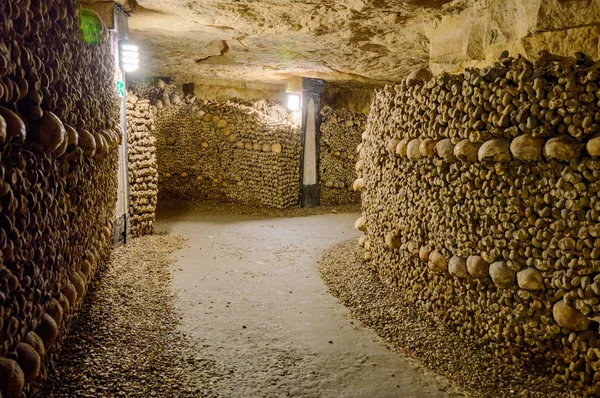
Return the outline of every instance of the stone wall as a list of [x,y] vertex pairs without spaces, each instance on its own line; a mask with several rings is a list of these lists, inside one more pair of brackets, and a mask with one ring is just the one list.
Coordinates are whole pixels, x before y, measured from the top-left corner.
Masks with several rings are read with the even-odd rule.
[[194,85],[194,95],[200,99],[205,100],[214,101],[241,100],[246,101],[267,100],[279,102],[283,103],[286,99],[286,84],[272,84],[256,82],[237,81],[216,79],[203,78],[191,80]]
[[484,0],[468,1],[460,0],[449,3],[446,11],[440,20],[430,24],[429,29],[425,29],[430,45],[430,68],[435,72],[457,72],[469,66],[487,66],[503,51],[507,49],[512,52],[521,54],[531,58],[536,57],[540,51],[545,50],[564,56],[569,56],[575,51],[582,51],[596,58],[600,57],[600,0],[532,0],[528,1],[514,0]]
[[321,111],[322,119],[320,141],[320,168],[321,192],[320,204],[325,205],[331,205],[355,203],[360,203],[360,193],[353,190],[352,185],[356,178],[355,164],[358,159],[356,148],[360,143],[362,134],[366,126],[366,119],[364,115],[355,113],[345,109],[335,110],[326,106]]
[[99,266],[107,260],[112,233],[117,189],[117,148],[120,136],[115,123],[114,68],[107,35],[99,36],[96,45],[82,42],[77,19],[80,5],[74,0],[33,1],[29,2],[4,1],[1,6],[0,47],[0,199],[0,351],[0,396],[11,398],[32,395],[56,358],[71,318],[80,305],[89,283]]
[[412,80],[378,91],[360,148],[359,173],[355,186],[362,190],[363,216],[355,226],[366,233],[359,242],[364,248],[364,256],[385,282],[401,287],[407,297],[464,338],[476,338],[505,360],[542,370],[573,389],[600,394],[600,343],[597,338],[600,315],[600,145],[600,98],[598,64],[582,55],[576,59],[552,57],[546,54],[534,64],[522,58],[514,59],[505,54],[489,68],[468,70],[459,75],[445,75],[420,81]]
[[197,102],[192,98],[183,103],[158,109],[156,120],[156,139],[160,198],[209,199],[234,202],[247,205],[286,208],[297,205],[299,193],[299,178],[300,134],[299,129],[286,122],[274,121],[252,108],[231,102]]
[[133,237],[151,234],[153,231],[158,193],[158,176],[156,156],[155,138],[151,135],[154,128],[154,116],[149,100],[140,99],[131,93],[127,98],[127,114],[129,185],[131,232]]
[[330,82],[328,81],[325,86],[325,90],[321,98],[321,103],[335,109],[345,109],[354,113],[362,114],[368,116],[370,112],[370,108],[373,101],[376,89],[381,89],[384,85],[375,85],[361,84],[349,82],[342,83]]

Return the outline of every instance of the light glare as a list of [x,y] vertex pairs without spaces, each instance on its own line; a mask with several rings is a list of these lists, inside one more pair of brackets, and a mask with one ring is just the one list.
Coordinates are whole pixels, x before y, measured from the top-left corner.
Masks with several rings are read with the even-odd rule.
[[122,51],[122,56],[125,58],[130,57],[134,58],[138,58],[139,54],[137,52],[131,51]]
[[137,52],[139,48],[138,47],[138,46],[130,44],[124,44],[121,46],[123,50],[132,51]]
[[139,59],[138,46],[130,43],[121,41],[120,44],[120,62],[121,66],[125,72],[132,72],[138,69],[140,61]]
[[132,72],[138,69],[139,67],[139,65],[129,64],[125,64],[124,63],[123,68],[126,72]]
[[288,94],[288,109],[292,111],[300,110],[301,106],[301,96],[297,94]]
[[124,65],[127,64],[132,64],[139,65],[139,59],[137,58],[132,58],[124,57],[123,59],[122,57],[122,62]]

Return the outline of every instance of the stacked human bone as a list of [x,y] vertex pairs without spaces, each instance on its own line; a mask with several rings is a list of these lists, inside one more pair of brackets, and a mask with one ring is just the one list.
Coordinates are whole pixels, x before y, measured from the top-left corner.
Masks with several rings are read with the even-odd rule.
[[155,113],[157,109],[162,109],[163,107],[181,103],[181,97],[176,92],[176,86],[172,84],[167,84],[163,79],[157,79],[154,84],[148,84],[142,81],[137,81],[133,82],[128,85],[128,92],[135,94],[139,99],[148,99],[154,108],[152,108]]
[[536,62],[504,55],[489,68],[466,70],[463,74],[431,77],[429,71],[418,71],[403,83],[378,91],[360,148],[359,175],[354,187],[363,191],[363,216],[355,225],[365,233],[358,242],[365,248],[364,255],[385,281],[402,288],[407,297],[465,338],[476,338],[490,346],[498,356],[523,364],[546,368],[557,382],[567,383],[573,389],[600,394],[600,342],[597,337],[600,308],[600,120],[599,64],[582,54],[567,59],[544,52]]
[[117,183],[116,168],[119,137],[115,122],[114,71],[108,35],[92,36],[97,42],[94,46],[83,42],[78,23],[80,6],[75,0],[29,0],[0,2],[0,341],[0,397],[13,398],[33,395],[56,359],[71,318],[80,305],[89,283],[100,264],[107,260],[111,243]]
[[156,119],[156,139],[160,197],[201,200],[206,199],[228,201],[246,205],[285,208],[297,205],[299,193],[299,171],[300,137],[298,128],[286,122],[275,121],[252,108],[228,101],[219,103],[206,101],[196,104],[193,98],[185,100],[193,105],[183,103],[159,109]]
[[289,113],[285,106],[273,101],[267,100],[260,100],[245,104],[257,110],[263,114],[267,116],[273,120],[280,121],[292,121],[292,117],[293,115]]
[[151,234],[153,230],[158,192],[158,174],[157,169],[155,140],[151,132],[154,128],[154,118],[149,99],[140,99],[131,93],[127,98],[128,154],[131,233],[133,237]]
[[346,109],[335,110],[325,105],[321,111],[322,121],[320,131],[320,166],[321,194],[320,201],[322,205],[331,205],[355,203],[360,203],[360,193],[353,190],[352,185],[356,178],[355,164],[359,157],[355,150],[361,141],[361,136],[366,127],[367,120],[364,115],[352,112]]

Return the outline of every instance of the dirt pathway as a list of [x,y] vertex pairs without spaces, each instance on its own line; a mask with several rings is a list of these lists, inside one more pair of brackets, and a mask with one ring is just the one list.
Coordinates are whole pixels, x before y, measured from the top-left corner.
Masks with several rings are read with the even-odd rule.
[[358,214],[331,214],[294,218],[276,218],[210,213],[188,209],[164,210],[158,220],[157,229],[182,236],[187,240],[182,249],[174,253],[177,262],[172,265],[175,305],[181,316],[181,328],[196,347],[196,361],[214,364],[214,370],[222,375],[209,380],[212,390],[225,397],[443,397],[456,395],[446,380],[426,370],[415,361],[391,352],[375,333],[352,320],[347,309],[329,294],[318,273],[317,262],[325,249],[359,235],[351,228]]

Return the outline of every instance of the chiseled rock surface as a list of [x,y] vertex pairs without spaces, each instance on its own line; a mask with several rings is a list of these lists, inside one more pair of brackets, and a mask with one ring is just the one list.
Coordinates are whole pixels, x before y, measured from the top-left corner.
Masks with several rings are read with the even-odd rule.
[[[440,21],[432,24],[427,34],[431,42],[430,65],[434,72],[446,71],[451,72],[461,71],[464,67],[485,65],[496,59],[501,52],[508,49],[512,54],[522,54],[529,58],[535,58],[542,49],[564,56],[570,56],[576,51],[581,51],[597,59],[600,52],[598,37],[600,33],[600,0],[591,0],[583,3],[554,0],[479,0],[474,2],[462,0],[448,4],[462,11],[445,13]],[[460,7],[459,3],[471,4],[467,7]]]
[[416,69],[428,66],[436,73],[443,71],[456,72],[467,66],[489,63],[505,49],[534,58],[543,48],[564,56],[582,50],[594,57],[599,56],[600,0],[590,0],[580,7],[560,0],[533,0],[525,2],[518,0],[389,0],[297,1],[291,2],[282,0],[221,2],[216,0],[119,0],[132,15],[130,19],[131,37],[142,45],[143,72],[161,76],[174,76],[181,81],[196,81],[200,78],[272,82],[302,76],[366,83],[402,80]]
[[[188,1],[178,0],[137,0],[137,6],[133,8],[130,26],[132,38],[142,44],[147,71],[162,76],[176,76],[184,81],[200,76],[229,79],[273,81],[298,76],[323,77],[329,80],[388,81],[404,78],[413,70],[428,63],[429,51],[428,40],[423,31],[424,26],[442,15],[441,6],[450,0],[392,0],[384,2],[371,0],[318,1],[286,1],[280,0],[223,2],[215,0]],[[127,6],[132,0],[120,0]]]

